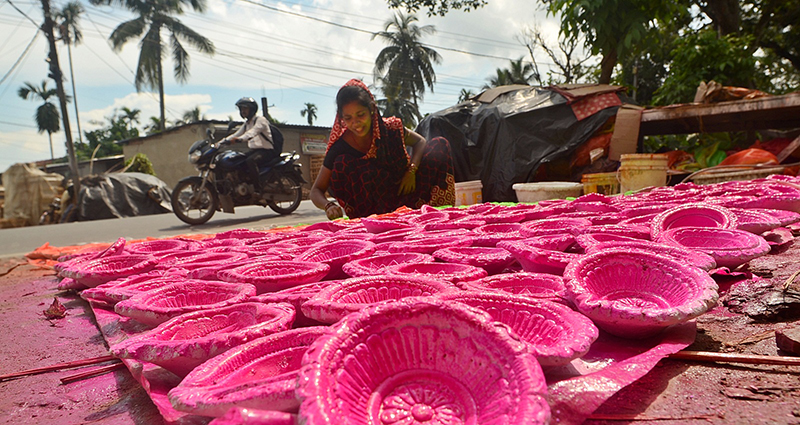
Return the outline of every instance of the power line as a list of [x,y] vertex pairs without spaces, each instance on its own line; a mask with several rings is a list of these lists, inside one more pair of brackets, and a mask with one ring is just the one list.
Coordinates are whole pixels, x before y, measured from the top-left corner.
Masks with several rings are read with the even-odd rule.
[[20,127],[37,129],[37,127],[30,125],[21,124],[17,123],[0,120],[0,124],[4,124],[9,125],[16,126]]
[[16,10],[30,21],[38,28],[41,26],[37,23],[24,12],[20,9],[13,3],[12,4],[11,0],[7,0],[5,1],[9,4]]
[[15,62],[9,70],[0,80],[1,85],[16,68],[20,63],[27,55],[34,42],[35,42],[39,34],[38,30],[28,44],[23,52]]

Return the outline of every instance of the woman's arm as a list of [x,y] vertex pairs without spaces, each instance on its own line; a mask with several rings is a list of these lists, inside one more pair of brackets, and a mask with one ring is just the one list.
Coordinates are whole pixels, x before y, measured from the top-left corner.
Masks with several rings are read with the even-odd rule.
[[309,195],[312,202],[315,206],[326,211],[326,214],[329,220],[343,217],[344,213],[341,207],[334,202],[330,201],[325,194],[329,186],[332,171],[323,165],[320,169],[318,176],[313,184]]
[[420,164],[428,141],[421,135],[411,130],[406,129],[405,134],[404,142],[406,146],[410,146],[412,148],[411,163],[411,167],[415,170]]

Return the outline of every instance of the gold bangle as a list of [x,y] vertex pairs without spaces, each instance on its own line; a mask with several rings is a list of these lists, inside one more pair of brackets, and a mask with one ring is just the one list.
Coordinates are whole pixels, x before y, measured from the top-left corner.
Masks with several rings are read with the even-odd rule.
[[408,171],[413,174],[415,174],[418,168],[418,166],[412,163],[410,163]]
[[327,212],[328,209],[333,206],[338,206],[338,204],[334,201],[330,201],[332,202],[329,202],[325,205],[324,210]]

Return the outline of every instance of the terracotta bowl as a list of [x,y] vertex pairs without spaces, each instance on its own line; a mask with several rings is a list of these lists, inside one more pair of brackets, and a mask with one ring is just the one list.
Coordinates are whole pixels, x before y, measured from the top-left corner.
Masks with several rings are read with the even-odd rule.
[[433,257],[442,262],[450,263],[465,264],[482,268],[490,275],[496,274],[501,272],[515,261],[513,255],[505,249],[494,247],[473,246],[469,247],[449,247],[438,250],[433,253]]
[[652,336],[673,325],[685,322],[704,313],[716,304],[718,297],[716,283],[706,272],[696,267],[688,266],[667,257],[645,251],[622,248],[612,248],[587,255],[571,263],[565,273],[567,292],[579,311],[593,320],[598,327],[612,334],[625,338],[638,338]]
[[185,282],[187,279],[185,272],[177,274],[175,269],[168,271],[153,271],[125,279],[112,281],[84,291],[80,295],[85,299],[91,299],[105,302],[113,305],[138,294],[157,289],[176,283]]
[[651,231],[649,227],[629,224],[624,225],[614,224],[607,225],[593,225],[585,229],[583,234],[594,234],[598,233],[622,236],[643,240],[650,240],[651,236],[650,235]]
[[747,231],[756,234],[761,234],[767,231],[772,230],[781,226],[780,222],[776,218],[769,214],[755,209],[729,208],[729,210],[737,217],[737,229]]
[[717,266],[714,258],[706,253],[672,245],[663,244],[650,241],[609,241],[590,245],[586,250],[587,254],[598,252],[615,247],[637,249],[644,250],[655,254],[664,255],[687,265],[693,265],[708,272]]
[[517,273],[508,273],[491,276],[471,282],[470,285],[480,290],[498,290],[517,295],[525,296],[531,298],[559,301],[563,300],[566,295],[566,291],[563,277],[555,275],[542,273],[519,272]]
[[495,247],[499,241],[515,240],[522,239],[523,237],[520,232],[521,225],[517,223],[494,223],[484,225],[473,229],[474,237],[473,245],[483,247]]
[[295,319],[294,326],[298,327],[315,326],[323,324],[305,316],[301,309],[301,305],[316,295],[325,288],[339,282],[340,281],[323,281],[301,285],[279,291],[255,296],[250,298],[249,301],[267,303],[289,303],[295,308]]
[[[559,234],[554,234],[531,237],[519,240],[522,243],[528,246],[562,252],[567,251],[576,244],[576,237],[569,233],[561,233]],[[498,243],[498,247],[505,249],[503,244],[504,242]]]
[[561,304],[514,295],[492,292],[462,291],[457,293],[450,293],[438,295],[441,299],[461,302],[488,312],[493,319],[510,327],[521,339],[527,343],[542,367],[562,366],[584,355],[599,335],[597,328],[589,318]]
[[393,220],[381,219],[365,217],[361,219],[361,221],[368,232],[378,234],[392,230],[413,228],[415,226],[411,224]]
[[386,274],[395,275],[427,278],[455,283],[469,281],[479,279],[489,275],[484,269],[474,266],[464,264],[446,263],[412,263],[393,266],[386,269]]
[[501,243],[501,247],[509,251],[521,265],[523,270],[527,272],[541,273],[545,273],[557,275],[562,275],[567,265],[572,261],[580,257],[580,254],[562,252],[533,247],[519,241]]
[[643,242],[648,243],[649,241],[640,239],[638,238],[609,233],[590,233],[577,236],[576,239],[578,245],[585,251],[594,245],[606,243],[639,242]]
[[330,265],[319,262],[313,262],[278,260],[251,263],[231,269],[217,272],[219,279],[228,282],[234,282],[249,283],[255,285],[257,293],[272,292],[308,283],[317,282],[326,276],[330,269]]
[[800,222],[800,213],[792,211],[771,209],[749,209],[752,210],[766,213],[777,219],[781,226],[786,226],[795,223]]
[[180,315],[161,324],[152,330],[136,335],[110,347],[111,353],[120,358],[131,358],[156,364],[181,377],[185,377],[191,370],[213,357],[222,353],[233,347],[254,339],[287,330],[291,327],[295,314],[294,308],[288,304],[241,303],[224,307],[202,310]]
[[405,240],[401,242],[395,242],[388,246],[388,251],[394,253],[416,252],[419,253],[430,254],[439,249],[454,246],[471,246],[473,239],[465,236],[439,236],[435,237],[431,236],[410,240]]
[[707,203],[699,203],[677,206],[656,215],[651,224],[650,233],[653,240],[657,239],[660,234],[670,229],[684,227],[702,227],[724,229],[735,229],[738,223],[736,215],[726,208],[721,206]]
[[330,330],[326,327],[309,327],[285,331],[253,340],[233,348],[209,360],[192,370],[181,383],[168,392],[169,401],[175,409],[197,415],[214,417],[223,416],[231,407],[239,407],[292,412],[298,408],[299,402],[295,394],[302,357],[310,345],[321,336]]
[[157,259],[151,255],[145,254],[131,254],[129,255],[116,255],[98,258],[88,261],[75,264],[62,269],[61,274],[65,277],[74,279],[81,284],[91,288],[110,281],[121,278],[141,273],[145,273],[156,267]]
[[255,286],[248,284],[237,284],[224,282],[200,280],[187,280],[182,282],[171,284],[158,289],[138,294],[116,304],[114,308],[115,312],[149,326],[156,326],[174,317],[191,312],[206,309],[222,307],[242,302],[255,294]]
[[356,277],[383,274],[384,270],[389,267],[401,264],[422,263],[434,262],[435,260],[433,256],[427,254],[411,252],[405,253],[392,253],[372,256],[363,258],[346,263],[342,266],[342,270],[348,275],[352,277]]
[[549,408],[544,398],[546,388],[543,374],[535,359],[527,353],[526,345],[510,335],[507,327],[496,322],[486,313],[463,304],[428,298],[409,298],[401,301],[377,305],[349,315],[313,344],[304,357],[298,390],[302,402],[299,412],[299,422],[307,425],[404,423],[411,424],[543,424],[549,421]]
[[119,239],[102,250],[65,255],[58,258],[59,263],[55,264],[53,268],[60,275],[65,268],[76,268],[78,264],[83,263],[100,258],[120,255],[124,255],[124,249],[126,245],[126,241],[125,238],[117,238]]
[[330,268],[327,274],[324,278],[326,280],[346,278],[348,276],[342,270],[342,266],[347,262],[370,256],[376,249],[375,244],[371,242],[362,240],[337,240],[322,244],[316,245],[297,257],[295,261],[304,262],[314,262],[327,264]]
[[669,230],[661,234],[657,242],[707,253],[715,259],[718,267],[734,268],[753,259],[768,254],[771,248],[764,238],[745,231],[733,229],[723,229],[684,227]]
[[400,276],[367,276],[356,278],[348,279],[326,287],[302,305],[301,309],[304,315],[322,323],[333,324],[348,314],[359,311],[368,306],[385,301],[394,301],[409,297],[428,296],[460,290],[448,282],[418,277]]

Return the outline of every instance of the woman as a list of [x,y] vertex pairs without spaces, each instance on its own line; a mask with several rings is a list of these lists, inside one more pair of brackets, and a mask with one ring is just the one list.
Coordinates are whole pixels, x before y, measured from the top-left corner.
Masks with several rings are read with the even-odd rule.
[[[417,133],[404,128],[400,119],[393,117],[384,119],[380,116],[373,97],[362,81],[354,79],[344,85],[337,95],[337,118],[332,129],[324,161],[318,176],[311,189],[310,198],[317,207],[325,210],[328,218],[332,220],[346,215],[351,218],[391,212],[402,206],[418,208],[425,204],[434,206],[453,205],[455,201],[454,176],[449,144],[446,139],[439,137],[428,141]],[[325,194],[329,189],[338,202],[328,200]],[[411,156],[407,153],[406,146],[411,147]]]

